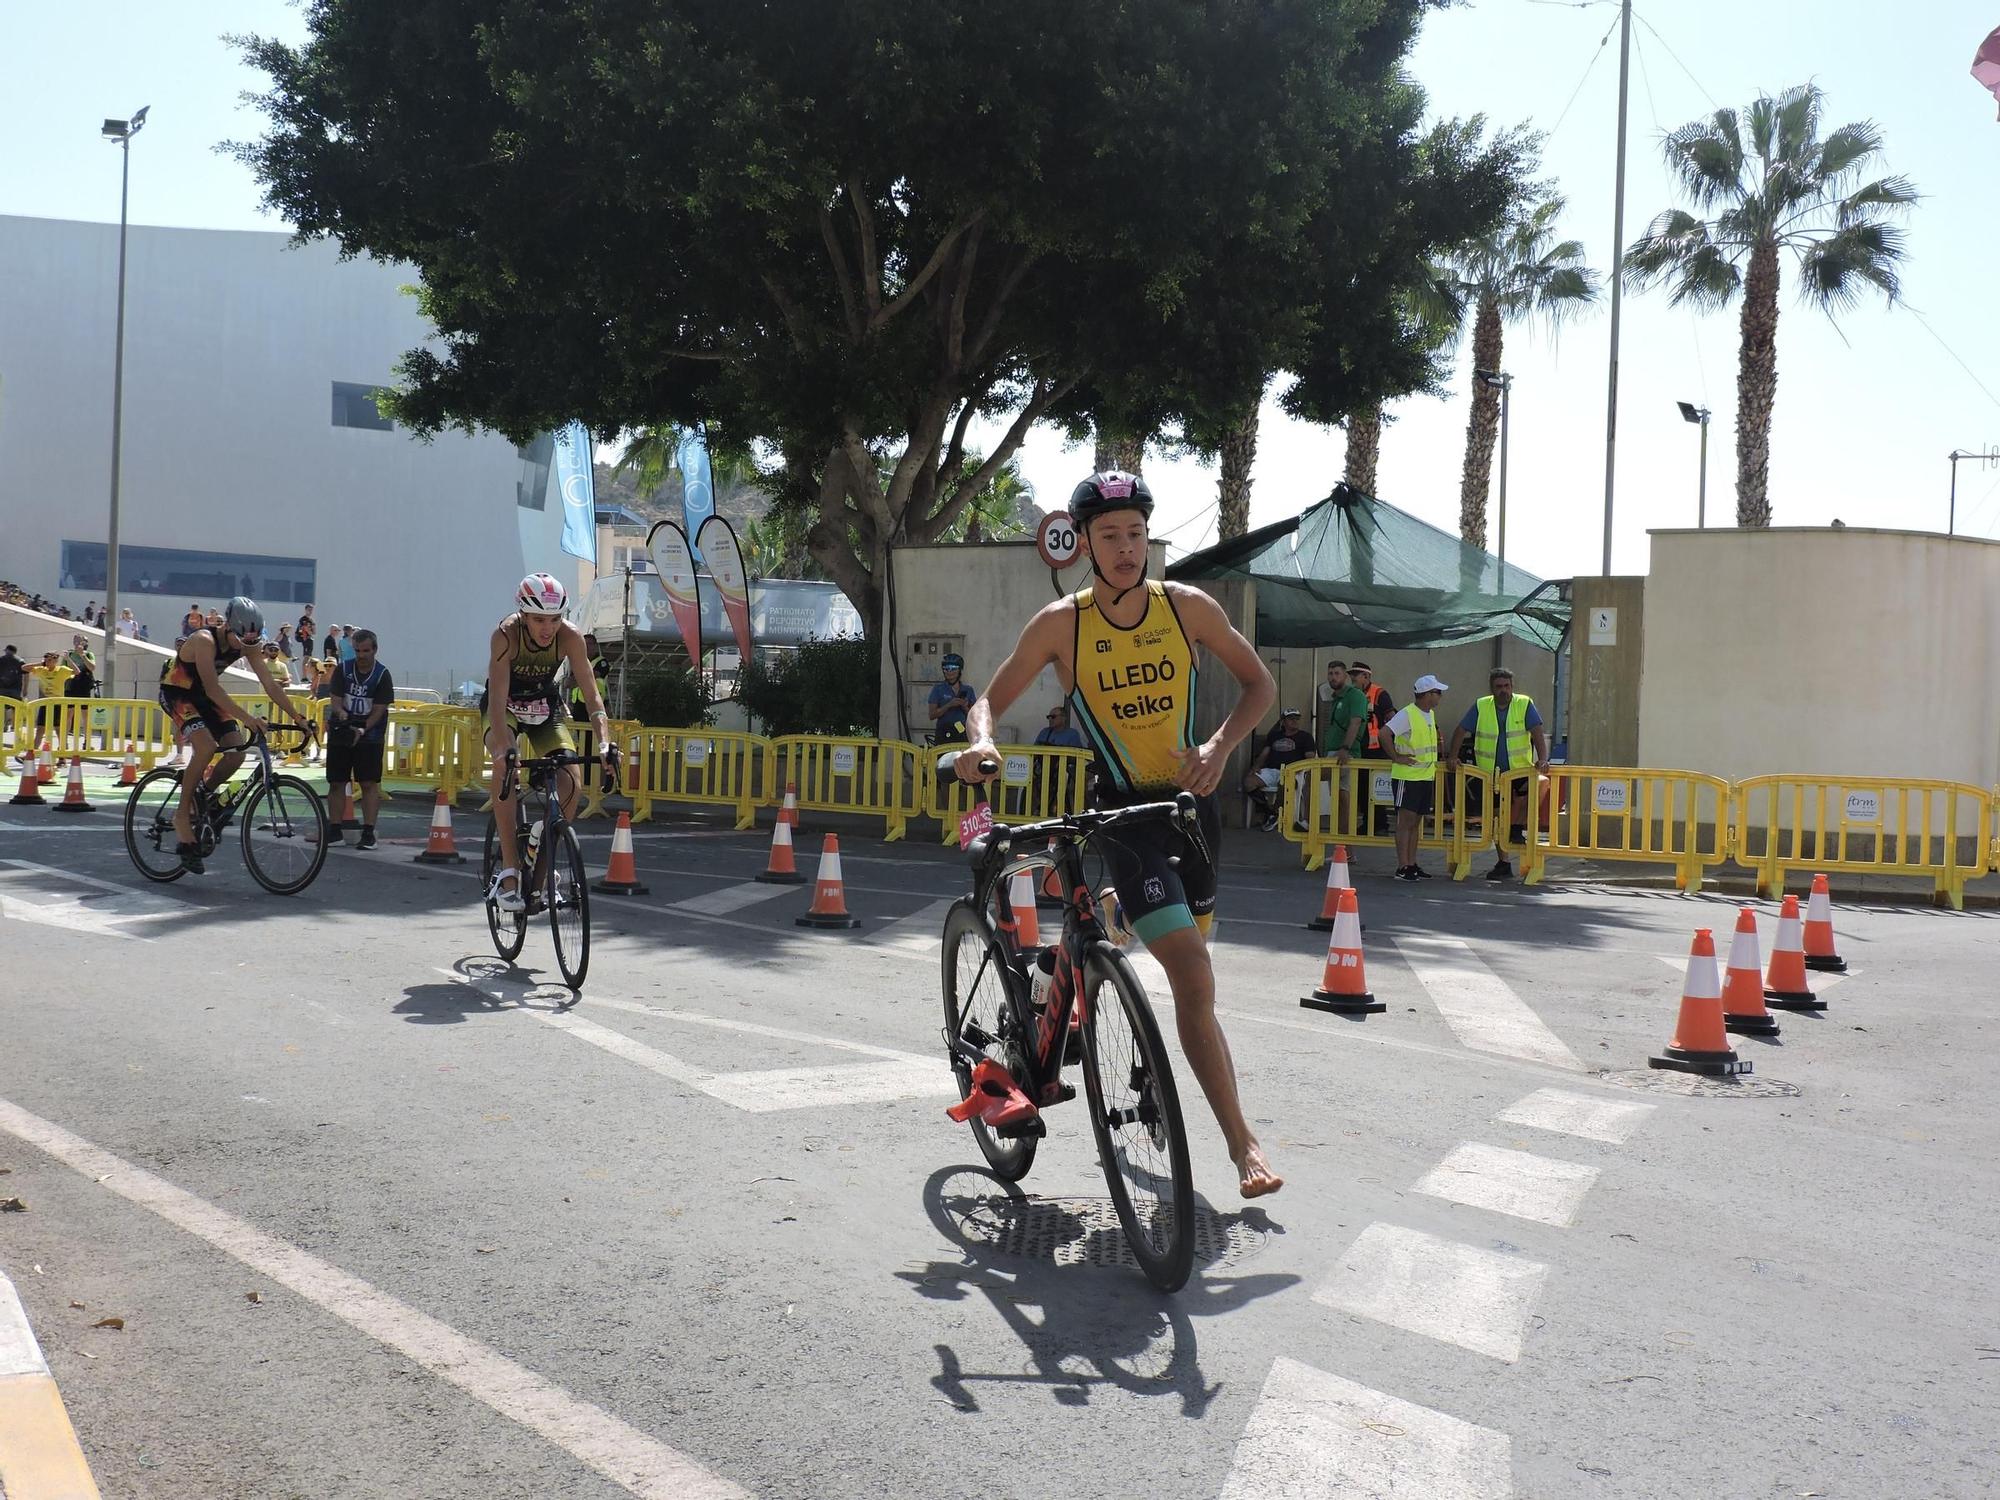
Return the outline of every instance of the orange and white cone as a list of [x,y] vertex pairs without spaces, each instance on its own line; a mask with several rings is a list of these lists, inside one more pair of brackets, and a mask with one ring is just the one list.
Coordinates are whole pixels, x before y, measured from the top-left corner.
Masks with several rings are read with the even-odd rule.
[[64,797],[53,809],[60,812],[79,813],[95,811],[85,798],[82,763],[81,756],[72,756]]
[[45,737],[37,744],[37,779],[39,784],[45,785],[51,784],[55,778],[54,756]]
[[1833,926],[1829,883],[1825,874],[1814,874],[1807,907],[1803,935],[1806,968],[1815,972],[1846,973],[1846,961],[1838,954]]
[[128,744],[122,764],[119,786],[124,787],[136,785],[137,780],[138,760],[134,743],[128,740]]
[[415,862],[433,864],[450,864],[465,863],[465,858],[456,851],[451,818],[451,802],[445,789],[440,787],[437,792],[425,850],[413,858]]
[[1009,898],[1016,930],[1015,939],[1018,948],[1026,951],[1041,947],[1033,879],[1025,870],[1011,878]]
[[791,826],[781,814],[775,825],[766,870],[755,877],[759,882],[781,884],[803,884],[805,879],[796,866]]
[[1340,889],[1352,889],[1347,847],[1343,844],[1336,846],[1328,866],[1328,875],[1324,891],[1322,912],[1306,925],[1309,929],[1322,931],[1331,930],[1337,916]]
[[1773,953],[1766,979],[1765,998],[1772,1005],[1789,1010],[1814,1011],[1827,1009],[1826,1002],[1812,993],[1808,980],[1797,898],[1788,894],[1784,899]]
[[795,918],[796,925],[823,930],[843,930],[860,927],[859,920],[849,915],[846,911],[837,835],[829,833],[824,836],[823,849],[816,877],[814,897],[809,913]]
[[1366,985],[1360,925],[1355,892],[1351,886],[1340,889],[1320,988],[1300,1000],[1301,1007],[1321,1010],[1340,1015],[1357,1016],[1386,1011],[1386,1004],[1375,1000]]
[[1692,944],[1677,1024],[1664,1054],[1648,1057],[1650,1068],[1675,1070],[1706,1076],[1730,1076],[1750,1073],[1753,1065],[1738,1058],[1728,1039],[1711,930],[1698,928]]
[[16,795],[9,799],[10,805],[46,805],[45,800],[40,793],[40,782],[35,764],[31,760],[23,765],[20,784]]
[[1775,1039],[1781,1029],[1766,1007],[1756,918],[1753,910],[1746,905],[1740,911],[1730,950],[1722,991],[1725,1029],[1730,1032]]
[[799,819],[795,783],[788,781],[785,790],[778,818],[780,824],[793,828],[798,827]]
[[629,812],[620,811],[617,819],[606,874],[602,879],[592,884],[592,889],[599,892],[626,895],[648,894],[648,888],[638,881]]

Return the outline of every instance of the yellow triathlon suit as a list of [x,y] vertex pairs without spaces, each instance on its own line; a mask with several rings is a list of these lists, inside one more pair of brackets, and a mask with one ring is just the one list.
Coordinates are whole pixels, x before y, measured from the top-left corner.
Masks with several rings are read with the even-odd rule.
[[[537,647],[515,615],[504,625],[511,647],[505,712],[507,725],[527,747],[530,757],[545,757],[558,749],[575,750],[564,715],[559,711],[556,678],[563,659],[558,637],[546,648]],[[487,705],[482,695],[482,712]]]
[[[1195,653],[1163,582],[1147,581],[1146,611],[1135,627],[1123,628],[1107,619],[1088,587],[1075,595],[1076,626],[1072,702],[1076,719],[1096,758],[1096,806],[1114,806],[1173,798],[1181,765],[1175,753],[1194,746]],[[1221,830],[1212,795],[1198,799],[1203,848],[1167,824],[1143,824],[1102,842],[1126,920],[1145,942],[1187,925],[1207,933],[1215,906],[1216,874],[1213,861]]]

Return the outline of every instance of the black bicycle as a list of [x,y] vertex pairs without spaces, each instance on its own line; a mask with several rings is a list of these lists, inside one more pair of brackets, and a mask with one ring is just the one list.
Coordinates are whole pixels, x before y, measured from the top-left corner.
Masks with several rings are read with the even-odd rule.
[[[543,757],[523,759],[510,748],[503,773],[503,797],[515,807],[517,856],[523,866],[516,879],[525,904],[520,912],[503,911],[495,899],[494,876],[501,868],[497,810],[487,827],[481,868],[487,919],[497,954],[512,963],[523,948],[529,918],[548,913],[558,965],[565,982],[574,990],[582,985],[589,963],[589,888],[582,850],[557,790],[561,768],[593,764],[592,759],[564,749]],[[528,806],[531,797],[538,797],[540,817],[531,824]],[[526,773],[529,796],[517,795],[522,772]]]
[[[1074,1098],[1076,1089],[1061,1077],[1066,1065],[1081,1063],[1091,1125],[1114,1207],[1140,1270],[1161,1291],[1178,1291],[1191,1273],[1194,1249],[1194,1201],[1186,1134],[1170,1062],[1148,999],[1130,963],[1106,935],[1084,867],[1083,855],[1091,840],[1143,822],[1173,822],[1199,840],[1194,797],[1184,793],[1174,800],[991,829],[971,842],[972,890],[953,905],[944,925],[942,971],[946,1046],[964,1101],[952,1114],[968,1123],[993,1172],[1008,1183],[1022,1180],[1032,1164],[1047,1108]],[[1043,875],[1053,866],[1064,903],[1059,937],[1052,947],[1030,949],[1021,944],[1010,893],[1017,874]],[[953,754],[937,762],[949,779]]]
[[[200,789],[193,814],[197,850],[204,861],[215,853],[230,822],[240,821],[243,861],[258,884],[274,894],[295,895],[311,884],[324,865],[328,822],[322,799],[305,780],[275,771],[270,748],[271,738],[297,736],[303,744],[306,731],[293,725],[273,725],[252,734],[246,759],[247,777]],[[128,796],[124,816],[124,837],[129,856],[144,877],[157,882],[170,882],[189,872],[178,854],[174,817],[180,803],[183,771],[161,766],[141,777]]]

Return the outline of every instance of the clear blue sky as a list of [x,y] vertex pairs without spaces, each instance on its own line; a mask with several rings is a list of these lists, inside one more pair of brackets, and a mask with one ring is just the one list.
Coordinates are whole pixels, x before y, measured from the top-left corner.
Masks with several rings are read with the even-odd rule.
[[[1974,47],[2000,20],[2000,0],[1926,0],[1895,15],[1849,0],[1798,7],[1725,0],[1641,0],[1634,29],[1627,242],[1673,200],[1657,147],[1661,132],[1711,109],[1812,78],[1827,92],[1830,123],[1872,117],[1887,133],[1886,169],[1912,176],[1925,198],[1910,216],[1906,300],[1972,369],[1961,368],[1911,311],[1867,302],[1834,327],[1787,296],[1782,308],[1771,489],[1776,522],[1944,529],[1948,450],[2000,444],[2000,299],[1988,290],[2000,226],[2000,130],[1993,101],[1967,74]],[[221,37],[237,31],[300,37],[301,13],[281,0],[208,0],[199,6],[106,3],[4,7],[0,21],[0,213],[114,220],[117,210],[117,150],[98,139],[100,121],[151,104],[153,113],[134,149],[134,222],[226,228],[283,228],[261,213],[253,180],[214,147],[259,127],[239,96],[261,85]],[[1411,63],[1438,113],[1532,122],[1551,134],[1545,164],[1571,202],[1566,228],[1601,270],[1609,260],[1617,71],[1615,4],[1480,0],[1432,17]],[[1615,566],[1644,570],[1647,527],[1693,524],[1697,433],[1678,417],[1677,398],[1711,406],[1709,519],[1733,520],[1735,311],[1700,318],[1650,294],[1624,301]],[[1509,556],[1545,577],[1597,571],[1600,547],[1608,319],[1599,312],[1560,336],[1510,329],[1506,365],[1514,374]],[[1446,400],[1416,398],[1393,407],[1380,470],[1384,497],[1448,529],[1455,528],[1466,397],[1462,367]],[[1253,490],[1253,523],[1272,520],[1324,495],[1341,470],[1343,435],[1286,422],[1268,408]],[[1165,527],[1185,546],[1213,536],[1214,475],[1199,464],[1149,461]],[[1045,503],[1058,503],[1089,461],[1050,433],[1034,435],[1022,463]],[[1960,466],[1960,529],[2000,537],[2000,471]]]

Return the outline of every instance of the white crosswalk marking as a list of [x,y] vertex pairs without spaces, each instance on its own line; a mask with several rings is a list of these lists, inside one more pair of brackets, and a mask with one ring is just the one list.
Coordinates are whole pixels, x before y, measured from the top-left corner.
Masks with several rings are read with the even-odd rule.
[[1315,1302],[1510,1362],[1518,1360],[1527,1322],[1547,1274],[1547,1266],[1518,1256],[1486,1250],[1406,1228],[1376,1222],[1363,1231],[1313,1298]]
[[1415,1191],[1453,1202],[1559,1226],[1572,1223],[1584,1197],[1599,1175],[1597,1168],[1473,1142],[1462,1143],[1415,1185]]
[[95,935],[149,941],[146,925],[201,909],[194,905],[138,889],[31,862],[7,858],[0,863],[0,916]]
[[1552,1087],[1538,1090],[1495,1116],[1501,1121],[1613,1144],[1622,1144],[1656,1106],[1605,1099]]
[[1282,1356],[1275,1362],[1238,1446],[1220,1500],[1507,1500],[1512,1495],[1510,1437],[1360,1385]]
[[936,961],[941,953],[944,921],[955,901],[948,899],[932,902],[909,915],[887,924],[864,940],[864,947],[888,949]]
[[1580,1072],[1583,1064],[1518,995],[1476,956],[1469,944],[1456,939],[1431,936],[1399,936],[1396,945],[1461,1043],[1473,1050],[1526,1059]]
[[728,886],[670,904],[672,910],[713,915],[726,915],[785,894],[797,887],[771,883],[747,882]]

